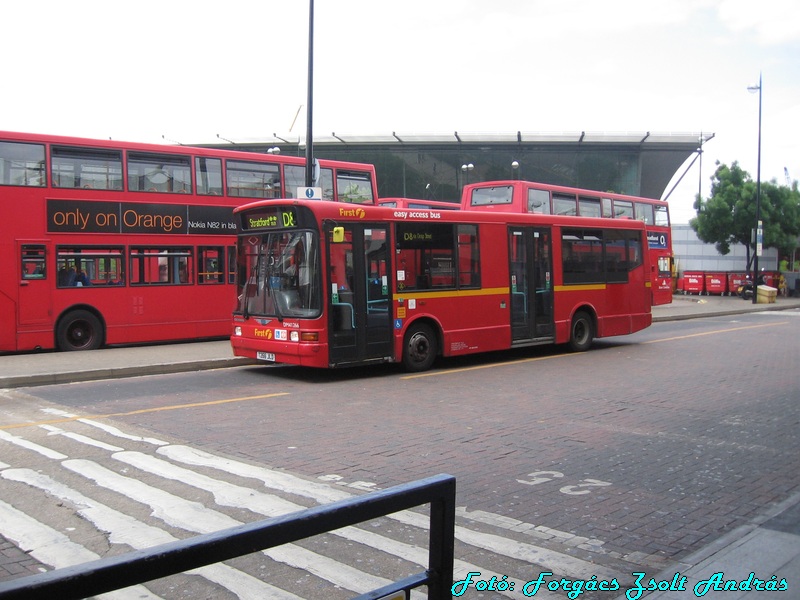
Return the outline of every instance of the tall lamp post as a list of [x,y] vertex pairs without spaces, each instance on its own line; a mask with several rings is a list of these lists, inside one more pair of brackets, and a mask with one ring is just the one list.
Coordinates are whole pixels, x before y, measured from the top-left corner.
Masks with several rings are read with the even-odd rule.
[[462,189],[465,185],[469,184],[469,173],[474,169],[474,165],[471,163],[466,164],[462,164],[461,170],[463,174]]
[[760,210],[761,176],[760,178],[761,166],[761,148],[762,106],[762,77],[760,72],[758,85],[752,86],[748,86],[748,91],[753,92],[758,91],[759,99],[758,138],[757,177],[756,216],[755,242],[754,267],[753,283],[754,287],[754,291],[752,300],[753,304],[757,304],[758,284],[758,258],[762,248],[762,226]]

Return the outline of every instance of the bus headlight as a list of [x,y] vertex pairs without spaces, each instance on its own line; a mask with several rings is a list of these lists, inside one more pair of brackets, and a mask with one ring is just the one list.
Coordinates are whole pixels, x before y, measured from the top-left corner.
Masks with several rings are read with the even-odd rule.
[[291,331],[290,334],[290,341],[295,342],[299,342],[300,336],[298,331]]
[[234,329],[234,336],[242,337],[242,330],[241,326],[235,326]]

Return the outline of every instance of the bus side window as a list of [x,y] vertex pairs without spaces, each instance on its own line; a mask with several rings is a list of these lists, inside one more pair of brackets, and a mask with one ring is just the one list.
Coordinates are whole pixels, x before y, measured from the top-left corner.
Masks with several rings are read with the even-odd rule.
[[156,285],[160,284],[175,285],[185,285],[193,283],[193,276],[192,249],[188,247],[158,247],[154,248],[140,247],[132,247],[130,253],[130,284],[135,285]]
[[550,191],[532,188],[528,190],[528,212],[540,214],[550,214],[551,211],[550,206]]
[[198,278],[198,283],[203,284],[219,284],[224,283],[224,273],[223,269],[224,263],[224,251],[223,247],[206,247],[202,246],[198,248],[199,267]]
[[21,271],[22,279],[44,279],[46,275],[45,267],[46,263],[46,249],[44,245],[22,245],[21,252],[22,267]]
[[198,195],[210,195],[221,196],[223,187],[222,182],[222,163],[221,159],[215,158],[195,157],[195,182]]
[[0,185],[45,187],[46,183],[45,152],[44,145],[12,142],[0,142]]

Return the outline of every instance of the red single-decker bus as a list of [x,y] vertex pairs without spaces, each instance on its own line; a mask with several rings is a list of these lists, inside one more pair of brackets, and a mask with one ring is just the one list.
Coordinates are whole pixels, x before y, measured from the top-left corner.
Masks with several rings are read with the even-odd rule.
[[402,362],[411,372],[430,368],[437,356],[453,356],[543,344],[568,344],[576,351],[588,350],[594,338],[629,334],[651,325],[650,270],[645,227],[641,221],[581,218],[550,215],[408,209],[367,206],[349,207],[326,202],[266,201],[236,208],[240,232],[238,242],[238,292],[231,342],[234,354],[264,361],[326,368],[380,362]]

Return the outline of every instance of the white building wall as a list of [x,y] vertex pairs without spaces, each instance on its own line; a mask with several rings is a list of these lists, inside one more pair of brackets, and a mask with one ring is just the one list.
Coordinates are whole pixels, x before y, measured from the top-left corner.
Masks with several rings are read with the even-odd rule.
[[[747,266],[747,257],[745,245],[737,244],[731,246],[731,252],[724,256],[719,254],[713,244],[706,244],[699,239],[691,226],[687,225],[672,225],[673,251],[679,276],[685,271],[745,271]],[[778,251],[773,248],[765,248],[763,254],[759,259],[759,269],[778,270]]]

